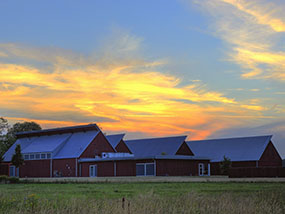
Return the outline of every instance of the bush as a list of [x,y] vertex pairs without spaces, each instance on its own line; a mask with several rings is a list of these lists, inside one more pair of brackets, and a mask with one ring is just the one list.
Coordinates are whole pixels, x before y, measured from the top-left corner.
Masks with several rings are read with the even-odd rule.
[[4,183],[7,184],[12,183],[10,184],[19,183],[20,182],[19,178],[15,177],[9,177],[5,175],[1,175],[3,176],[0,176],[0,183]]

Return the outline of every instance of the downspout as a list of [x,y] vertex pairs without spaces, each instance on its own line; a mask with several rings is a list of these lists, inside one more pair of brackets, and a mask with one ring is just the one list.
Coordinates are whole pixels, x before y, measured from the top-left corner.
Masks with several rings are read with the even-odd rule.
[[78,162],[76,157],[75,162],[75,177],[78,177]]
[[117,176],[116,173],[117,175],[116,170],[116,162],[114,160],[114,176]]
[[53,168],[52,170],[53,165],[52,164],[52,156],[51,154],[50,163],[50,177],[54,177],[52,175]]

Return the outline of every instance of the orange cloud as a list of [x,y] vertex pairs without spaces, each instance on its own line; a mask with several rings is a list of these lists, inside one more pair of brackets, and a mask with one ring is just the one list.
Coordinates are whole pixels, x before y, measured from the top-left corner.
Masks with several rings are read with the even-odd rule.
[[[76,54],[58,50],[58,55],[49,50],[35,56],[38,51],[34,47],[31,52],[27,49],[10,44],[4,48],[10,58],[17,57],[41,61],[45,60],[51,64],[49,72],[36,65],[0,64],[0,113],[12,120],[33,120],[46,127],[62,126],[93,122],[99,123],[104,132],[122,132],[145,133],[152,136],[159,136],[185,134],[189,135],[191,139],[201,139],[222,128],[243,123],[238,118],[263,118],[262,111],[267,109],[255,103],[248,104],[244,101],[237,101],[219,92],[210,90],[200,81],[195,81],[183,86],[179,86],[181,81],[177,76],[163,74],[159,71],[166,61],[162,60],[148,62],[138,57],[123,58],[118,59],[105,53],[102,58],[98,58],[92,63],[91,58],[81,56]],[[122,52],[134,51],[138,41],[134,39],[129,48],[122,48]]]

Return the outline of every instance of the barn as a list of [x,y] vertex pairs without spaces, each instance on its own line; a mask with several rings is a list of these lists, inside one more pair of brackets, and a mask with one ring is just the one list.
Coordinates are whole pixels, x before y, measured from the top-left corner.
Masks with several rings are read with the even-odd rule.
[[221,174],[220,165],[224,158],[224,156],[230,159],[232,163],[232,168],[257,168],[282,167],[282,160],[278,152],[274,146],[272,140],[272,135],[266,136],[240,137],[236,138],[214,139],[210,140],[190,141],[186,142],[189,147],[195,155],[209,157],[211,160],[211,175],[217,175]]
[[[123,140],[124,134],[111,135],[105,136],[96,124],[60,128],[18,133],[16,142],[4,155],[4,162],[8,171],[6,174],[11,176],[28,177],[85,177],[108,176],[140,176],[173,175],[209,175],[208,167],[209,163],[209,159],[196,156],[195,157],[185,142],[186,136],[146,139],[127,141]],[[18,170],[10,163],[17,143],[21,146],[22,154],[24,159],[24,163]]]

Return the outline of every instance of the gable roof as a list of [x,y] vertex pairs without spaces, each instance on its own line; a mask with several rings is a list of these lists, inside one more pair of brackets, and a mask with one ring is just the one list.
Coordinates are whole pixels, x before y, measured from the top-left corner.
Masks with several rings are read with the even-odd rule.
[[223,155],[231,159],[231,161],[255,161],[260,159],[263,153],[271,139],[272,135],[266,136],[243,137],[233,138],[217,139],[194,141],[190,141],[186,142],[195,155],[208,157],[213,161],[211,162],[216,162],[223,161]]
[[143,157],[159,155],[165,154],[166,155],[175,155],[178,150],[182,144],[185,140],[187,136],[177,136],[173,137],[153,138],[145,139],[129,140],[125,140],[125,143],[131,151],[135,156],[136,157]]
[[79,158],[82,153],[94,139],[100,131],[97,126],[93,126],[96,124],[90,124],[92,125],[87,125],[72,127],[67,127],[56,129],[49,129],[45,130],[37,131],[35,136],[35,131],[25,132],[9,149],[4,155],[4,161],[10,162],[15,150],[16,145],[19,144],[21,148],[23,154],[32,153],[40,153],[44,152],[47,153],[51,153],[53,159],[66,158]]
[[117,145],[118,145],[125,135],[126,134],[116,134],[114,135],[107,135],[106,137],[110,144],[111,144],[113,148],[114,150]]

